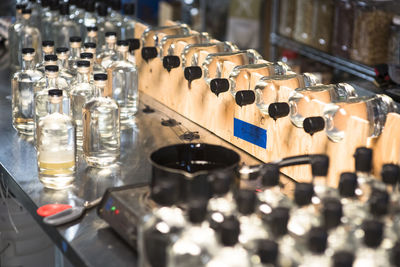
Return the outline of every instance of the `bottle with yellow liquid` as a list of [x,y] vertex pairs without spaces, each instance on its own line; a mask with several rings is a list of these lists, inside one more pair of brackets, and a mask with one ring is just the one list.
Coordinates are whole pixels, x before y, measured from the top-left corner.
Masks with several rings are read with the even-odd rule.
[[48,115],[41,119],[38,125],[37,148],[37,160],[38,164],[39,180],[43,183],[45,187],[55,189],[62,189],[67,187],[74,181],[75,167],[75,126],[70,116],[64,114],[62,109],[63,99],[63,90],[56,89],[52,89],[48,91],[49,104],[48,107]]

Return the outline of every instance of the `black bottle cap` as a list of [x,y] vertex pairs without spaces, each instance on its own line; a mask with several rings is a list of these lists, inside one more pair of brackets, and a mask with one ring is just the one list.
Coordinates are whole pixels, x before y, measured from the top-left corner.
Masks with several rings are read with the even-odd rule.
[[107,74],[103,73],[95,73],[93,77],[95,81],[107,81]]
[[104,3],[100,3],[97,8],[97,12],[99,16],[104,17],[106,17],[108,14],[107,5]]
[[289,208],[285,207],[277,207],[272,210],[272,211],[269,216],[268,221],[269,219],[269,226],[273,234],[277,237],[283,236],[287,234],[288,230],[287,229],[287,225],[290,217],[289,212],[290,212]]
[[141,52],[142,56],[142,58],[146,61],[147,61],[151,59],[156,58],[158,54],[156,47],[143,47]]
[[195,199],[190,199],[188,203],[188,215],[190,222],[195,223],[200,223],[204,221],[207,214],[207,206],[208,202],[206,198],[193,198]]
[[22,54],[32,54],[36,51],[35,50],[34,48],[22,48]]
[[324,225],[327,230],[333,229],[334,228],[341,224],[341,219],[343,215],[342,205],[339,199],[333,198],[325,198],[323,201],[323,206],[322,213],[324,221]]
[[180,63],[180,58],[177,56],[172,55],[168,55],[163,58],[163,66],[169,73],[171,70],[171,69],[179,67]]
[[356,171],[365,172],[370,172],[372,169],[372,157],[373,153],[372,149],[371,149],[364,147],[359,147],[358,149],[357,147],[355,154],[354,153],[355,163],[355,167]]
[[119,0],[112,0],[111,5],[112,9],[116,11],[122,10],[121,9],[121,1]]
[[269,105],[268,110],[268,112],[269,116],[275,120],[279,119],[280,118],[285,117],[289,114],[290,110],[289,106],[287,103],[283,102],[277,102]]
[[246,190],[242,189],[237,192],[236,199],[237,206],[238,210],[241,214],[248,215],[252,214],[255,210],[256,202],[256,195],[254,191],[252,190]]
[[130,38],[132,39],[127,39],[127,40],[129,43],[129,51],[131,52],[136,50],[140,48],[140,40],[136,38]]
[[117,42],[117,46],[129,46],[129,42],[126,40],[118,40]]
[[222,171],[217,171],[212,173],[211,173],[208,178],[211,185],[212,192],[213,196],[221,196],[229,192],[233,178],[232,180],[232,174]]
[[255,92],[252,90],[241,90],[236,93],[235,98],[236,103],[241,107],[247,105],[253,104],[255,101]]
[[32,10],[27,8],[24,8],[21,13],[24,14],[31,14],[32,12]]
[[353,266],[354,258],[354,254],[348,251],[337,251],[333,256],[333,266],[331,267],[351,267]]
[[326,230],[321,227],[315,227],[311,228],[308,234],[308,247],[311,252],[321,254],[319,253],[323,253],[326,249],[327,245],[327,235],[328,237]]
[[228,79],[222,78],[216,78],[211,80],[210,85],[211,92],[212,92],[217,96],[221,93],[227,92],[229,89],[230,85]]
[[271,163],[267,163],[262,167],[260,173],[262,177],[262,185],[265,187],[270,187],[279,185],[280,176],[280,172],[279,165],[277,164]]
[[238,238],[240,233],[240,224],[236,217],[230,216],[232,217],[226,217],[220,226],[220,233],[221,243],[225,246],[233,246],[238,242]]
[[59,89],[51,89],[48,91],[48,95],[51,96],[55,96],[59,97],[63,95],[63,91]]
[[59,7],[60,16],[61,15],[69,15],[70,13],[69,4],[67,3],[61,3]]
[[375,189],[371,192],[371,194],[369,200],[369,206],[371,214],[372,214],[376,216],[383,216],[387,214],[388,213],[389,205],[389,199],[390,201],[389,195],[386,191]]
[[325,122],[323,118],[321,117],[307,117],[309,118],[305,118],[303,122],[303,127],[306,133],[313,135],[314,133],[322,131],[325,127]]
[[72,42],[79,42],[79,44],[82,40],[81,37],[77,36],[73,36],[69,38],[69,41]]
[[312,155],[311,157],[311,161],[312,175],[315,176],[327,176],[329,167],[329,157],[326,155]]
[[83,52],[85,53],[81,53],[80,55],[80,59],[93,59],[93,53]]
[[50,0],[50,10],[54,11],[59,9],[59,1],[57,0]]
[[88,26],[90,27],[86,27],[87,32],[96,31],[97,33],[98,29],[97,26]]
[[70,50],[66,47],[58,47],[57,49],[56,47],[56,52],[57,54],[62,53],[66,53]]
[[202,71],[201,67],[197,66],[191,66],[189,67],[185,67],[184,71],[184,75],[185,79],[189,81],[190,82],[194,80],[199,79],[202,77]]
[[25,9],[27,5],[25,4],[16,4],[16,8],[17,10],[21,10]]
[[257,253],[260,258],[261,262],[264,264],[270,264],[274,266],[275,266],[277,261],[278,255],[278,244],[275,242],[271,240],[266,239],[262,239],[257,241]]
[[50,1],[48,0],[41,0],[41,6],[44,7],[48,7],[50,3]]
[[95,10],[95,6],[96,2],[93,0],[87,0],[86,3],[85,10],[88,12],[94,12]]
[[87,42],[83,44],[84,48],[91,48],[95,49],[96,47],[96,43],[91,42]]
[[176,180],[159,180],[152,186],[151,191],[151,198],[157,203],[162,206],[170,206],[176,204],[179,199],[179,185]]
[[400,178],[400,166],[395,164],[385,164],[382,166],[381,173],[382,181],[386,184],[391,185],[395,185],[399,182]]
[[392,247],[391,252],[390,259],[393,266],[400,267],[400,241],[396,242],[394,246]]
[[58,58],[57,55],[51,54],[47,55],[45,55],[44,58],[45,61],[57,61]]
[[116,36],[117,36],[116,32],[106,32],[105,35],[105,37]]
[[297,183],[295,187],[294,199],[296,204],[299,206],[302,206],[310,204],[313,196],[314,195],[313,184],[309,183]]
[[42,41],[42,47],[53,46],[55,45],[54,42],[55,41],[49,40],[46,40]]
[[135,11],[135,7],[134,3],[125,3],[123,6],[123,11],[125,15],[132,15],[130,16],[134,15]]
[[57,72],[59,71],[59,67],[56,65],[47,65],[49,66],[45,66],[45,71],[48,72]]
[[379,246],[381,244],[383,237],[383,225],[381,222],[374,220],[365,220],[363,223],[362,228],[364,232],[364,244],[369,247],[375,248]]
[[80,67],[90,67],[90,61],[84,60],[81,60],[77,61],[77,65],[78,69]]
[[357,180],[357,176],[355,173],[349,172],[344,172],[340,174],[339,188],[339,192],[342,197],[353,197],[357,194],[355,194],[355,190],[357,189],[358,184]]

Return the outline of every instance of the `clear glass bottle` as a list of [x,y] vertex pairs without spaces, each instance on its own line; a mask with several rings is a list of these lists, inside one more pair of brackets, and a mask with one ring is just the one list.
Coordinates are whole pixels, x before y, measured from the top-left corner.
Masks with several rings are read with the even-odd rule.
[[76,74],[77,70],[76,62],[80,60],[81,41],[82,41],[81,37],[77,36],[72,36],[69,41],[70,41],[69,47],[70,49],[70,54],[68,60],[68,67],[70,71],[74,74]]
[[208,222],[205,220],[207,213],[207,201],[200,199],[191,199],[188,204],[188,215],[189,223],[185,227],[178,239],[172,245],[169,250],[168,257],[168,266],[173,267],[196,266],[205,266],[215,254],[215,252],[219,250],[219,245],[217,241],[216,232],[210,227]]
[[212,54],[209,54],[204,61],[202,65],[203,73],[203,77],[208,85],[209,85],[212,79],[217,78],[222,78],[223,73],[224,69],[224,62],[228,61],[233,63],[236,65],[257,64],[259,61],[263,60],[260,54],[256,51],[252,49],[247,50],[234,52],[224,52]]
[[103,96],[107,83],[107,74],[94,74],[95,97],[85,104],[83,108],[83,115],[82,119],[83,129],[83,148],[85,159],[88,165],[94,167],[106,167],[115,163],[119,160],[120,150],[120,110],[118,105],[115,100]]
[[54,55],[55,50],[54,49],[54,41],[50,40],[44,40],[46,41],[42,41],[42,60],[41,62],[37,62],[36,67],[38,69],[43,69],[43,73],[44,73],[45,57],[47,55]]
[[84,40],[87,35],[86,27],[93,27],[97,25],[97,16],[95,12],[95,1],[93,0],[88,0],[86,1],[85,12],[83,22],[84,23],[80,25],[81,38]]
[[296,5],[296,0],[281,0],[280,3],[279,27],[279,34],[290,38],[292,37],[295,25]]
[[386,121],[386,117],[388,113],[397,111],[397,107],[393,100],[389,96],[378,94],[377,95],[364,97],[350,98],[345,102],[338,102],[327,105],[324,110],[324,116],[326,123],[326,134],[332,141],[337,142],[341,141],[344,137],[345,131],[348,123],[348,119],[352,116],[354,116],[370,122],[370,127],[368,137],[376,137],[380,135]]
[[22,12],[22,10],[26,8],[26,4],[17,4],[16,7],[16,21],[9,27],[8,32],[8,39],[10,51],[10,66],[13,72],[14,71],[19,70],[21,66],[19,61],[18,60],[18,53],[19,55],[18,46],[18,34],[21,30],[23,25]]
[[58,47],[56,50],[57,59],[57,64],[59,67],[59,75],[60,77],[65,79],[70,85],[73,79],[74,79],[75,75],[72,71],[69,70],[68,62],[69,54],[69,49],[66,47]]
[[118,28],[117,35],[118,39],[121,40],[126,40],[132,38],[134,38],[134,35],[136,20],[134,17],[135,5],[132,3],[125,3],[123,6],[124,15]]
[[48,13],[50,9],[50,0],[41,0],[40,3],[41,7],[40,12],[41,10],[40,19],[40,25],[39,29],[42,34],[43,22],[43,20]]
[[55,189],[62,189],[69,186],[74,181],[75,167],[75,127],[70,117],[62,112],[63,96],[63,90],[51,89],[48,93],[49,102],[48,115],[44,116],[39,122],[38,126],[37,147],[37,158],[39,174],[39,180],[43,183],[45,187]]
[[17,54],[18,62],[22,65],[22,53],[21,55],[22,48],[34,48],[37,52],[35,55],[35,63],[40,62],[42,59],[40,51],[42,51],[41,45],[42,41],[40,31],[35,27],[31,26],[30,19],[31,13],[31,9],[22,9],[22,14],[21,29],[17,32],[16,37],[17,42],[15,48],[17,48]]
[[42,13],[41,26],[41,35],[44,40],[54,40],[53,32],[53,26],[59,19],[59,2],[54,0],[51,0],[50,3],[48,12]]
[[84,105],[92,99],[95,95],[95,90],[94,86],[90,81],[90,62],[85,60],[77,61],[78,72],[73,82],[69,93],[71,101],[71,115],[76,127],[76,139],[77,149],[82,150],[83,140],[83,123],[82,125],[83,109]]
[[79,26],[83,24],[84,23],[85,7],[86,1],[78,1],[80,0],[76,1],[76,7],[73,11],[71,10],[70,18],[76,22]]
[[[82,52],[80,55],[80,59],[82,60],[86,60],[90,61],[91,64],[90,69],[90,79],[93,80],[93,75],[97,73],[106,73],[106,71],[101,65],[94,61],[94,54],[92,53],[86,52]],[[94,49],[95,51],[95,48]]]
[[117,43],[117,60],[108,67],[107,71],[109,78],[109,83],[108,87],[111,91],[111,96],[118,104],[121,110],[121,124],[126,125],[132,122],[138,109],[138,102],[139,98],[138,89],[138,74],[137,67],[127,60],[127,54],[129,49],[129,45],[127,41],[119,40]]
[[117,25],[122,19],[122,14],[120,13],[121,9],[121,0],[112,0],[111,3],[111,10],[109,15],[109,19],[112,24]]
[[106,32],[105,35],[105,43],[106,43],[105,47],[97,56],[97,62],[103,66],[103,68],[107,69],[110,64],[115,60],[116,56],[116,46],[115,46],[117,41],[116,34],[115,32]]
[[30,0],[27,5],[28,8],[32,10],[31,19],[31,25],[39,29],[40,29],[40,25],[41,13],[40,14],[41,7],[37,1],[35,0]]
[[288,102],[289,96],[289,92],[293,91],[297,88],[312,86],[316,85],[319,81],[317,77],[310,73],[304,73],[302,74],[296,74],[280,75],[265,77],[261,78],[255,87],[256,103],[257,106],[263,114],[268,114],[268,110],[269,104],[277,102]]
[[315,116],[322,116],[324,107],[329,103],[334,102],[346,102],[348,98],[353,97],[357,97],[354,87],[346,83],[339,83],[337,84],[323,85],[319,85],[308,87],[302,88],[298,88],[290,94],[289,98],[290,112],[290,117],[291,121],[296,127],[301,128],[303,127],[303,122],[305,118]]
[[59,12],[60,14],[57,20],[52,23],[52,36],[55,41],[56,47],[68,47],[69,43],[70,37],[80,35],[80,29],[78,25],[75,21],[71,20],[69,16],[70,11],[69,10],[69,3],[62,3],[59,8]]
[[303,260],[301,267],[311,267],[330,266],[330,258],[325,253],[327,246],[327,231],[320,227],[314,227],[310,229],[308,234],[308,238],[307,242],[308,252],[304,253]]
[[261,78],[266,76],[285,75],[290,71],[290,67],[282,62],[273,63],[269,62],[247,65],[236,66],[232,71],[229,76],[230,92],[235,97],[237,91],[244,90],[251,90],[255,88],[256,84]]
[[179,188],[178,184],[172,180],[165,179],[152,187],[151,193],[151,197],[157,204],[150,214],[144,215],[138,230],[138,241],[139,267],[149,267],[153,266],[163,267],[167,265],[168,261],[168,253],[167,249],[180,235],[186,224],[183,212],[180,208],[176,206],[179,196]]
[[43,77],[42,73],[34,69],[34,56],[35,52],[33,48],[24,48],[22,51],[23,58],[22,69],[14,74],[12,78],[12,108],[13,126],[18,132],[27,135],[33,135],[35,127],[34,124],[34,84]]
[[97,55],[97,47],[96,43],[90,42],[85,42],[83,45],[83,52],[85,53],[89,53],[93,54],[92,65],[93,63],[93,70],[96,72],[100,72],[101,70],[103,74],[106,70],[106,69],[101,66],[97,61],[96,59]]
[[327,155],[321,155],[313,155],[311,158],[312,181],[314,189],[314,193],[315,195],[312,200],[313,204],[314,204],[318,207],[321,203],[323,199],[327,197],[334,198],[338,198],[339,196],[338,191],[328,185],[328,180],[329,158]]
[[98,54],[105,49],[106,43],[105,39],[106,39],[105,33],[110,32],[116,32],[119,30],[108,20],[108,16],[107,5],[104,3],[100,3],[98,7],[97,8],[97,15],[98,13],[97,22],[97,26],[99,34],[98,35],[98,44],[99,52]]

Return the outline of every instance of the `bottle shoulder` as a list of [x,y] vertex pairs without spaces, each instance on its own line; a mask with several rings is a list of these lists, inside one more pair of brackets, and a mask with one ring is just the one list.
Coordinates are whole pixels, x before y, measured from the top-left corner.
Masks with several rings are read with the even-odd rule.
[[100,108],[106,107],[109,109],[116,110],[120,108],[115,100],[108,97],[95,97],[86,103],[84,107],[89,110],[102,109]]
[[56,113],[49,114],[42,118],[39,122],[39,127],[46,129],[58,130],[74,128],[74,124],[71,118],[67,115],[60,113],[56,112]]

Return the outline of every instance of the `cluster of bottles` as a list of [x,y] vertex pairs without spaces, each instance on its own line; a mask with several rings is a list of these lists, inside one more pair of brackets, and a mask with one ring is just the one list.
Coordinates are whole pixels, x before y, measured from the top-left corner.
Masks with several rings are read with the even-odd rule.
[[156,205],[150,214],[144,217],[138,232],[139,266],[145,267],[180,266],[242,266],[332,266],[336,267],[351,266],[361,267],[370,266],[400,266],[399,213],[399,196],[398,185],[400,177],[400,166],[392,164],[383,164],[380,181],[371,174],[372,150],[362,147],[355,150],[355,172],[341,173],[338,188],[327,187],[326,176],[328,172],[329,160],[325,155],[314,155],[311,159],[311,166],[313,177],[312,183],[296,183],[293,196],[289,198],[281,189],[279,165],[272,163],[264,165],[259,174],[263,185],[258,191],[246,190],[232,190],[232,177],[222,172],[210,174],[209,179],[212,190],[212,196],[198,196],[188,199],[186,203],[179,203],[179,195],[182,188],[173,180],[160,180],[152,187],[151,196]]
[[[33,0],[28,5],[22,4],[17,5],[17,21],[10,28],[10,37],[11,65],[21,63],[12,77],[12,106],[13,126],[19,133],[34,137],[40,180],[46,187],[59,189],[70,185],[74,179],[77,150],[83,152],[88,166],[105,167],[113,164],[118,160],[120,152],[120,128],[132,127],[138,106],[138,74],[133,51],[140,47],[139,40],[133,38],[135,22],[128,16],[123,16],[116,11],[120,9],[120,0],[113,1],[113,11],[107,17],[107,5],[98,4],[99,17],[93,14],[95,1],[70,1],[71,6],[63,2],[42,0],[40,9]],[[30,17],[36,11],[37,18]],[[40,24],[40,30],[34,24]],[[114,28],[117,31],[107,31]]]

